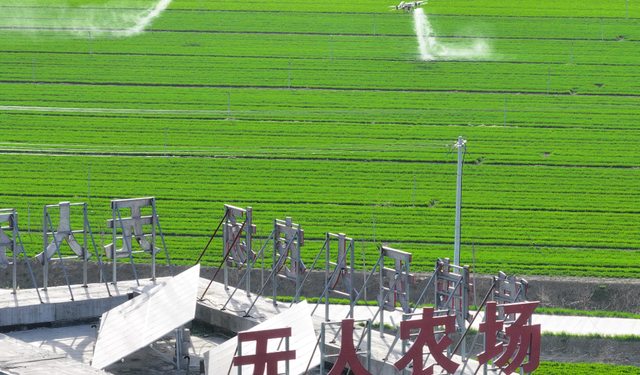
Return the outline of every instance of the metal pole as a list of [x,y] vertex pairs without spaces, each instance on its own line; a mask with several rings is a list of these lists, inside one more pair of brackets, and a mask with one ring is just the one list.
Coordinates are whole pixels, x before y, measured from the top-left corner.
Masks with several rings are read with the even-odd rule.
[[333,34],[331,37],[331,42],[330,55],[330,59],[332,59],[332,55],[333,43]]
[[548,87],[547,94],[551,93],[550,92],[550,69],[549,67],[548,74]]
[[164,156],[168,155],[167,154],[167,135],[168,127],[165,127],[165,139],[164,152]]
[[463,156],[463,148],[465,144],[465,141],[462,136],[459,136],[456,146],[458,149],[457,176],[456,193],[456,202],[455,225],[454,255],[454,265],[459,266],[460,262],[460,253],[461,231],[461,212],[462,178]]
[[200,12],[202,10],[201,3],[202,5],[202,0],[200,0],[199,3],[199,8]]
[[571,47],[571,64],[573,64],[573,46],[574,42],[572,42]]
[[87,236],[88,230],[87,226],[88,218],[87,205],[85,202],[83,205],[83,239],[84,243],[83,260],[83,287],[87,287],[88,279],[87,269],[88,267],[88,240]]
[[628,5],[628,0],[626,0],[625,11],[625,19],[629,18],[627,17]]
[[603,18],[601,18],[601,39],[603,42],[604,38],[604,33]]
[[374,243],[376,243],[375,232],[375,212],[373,212],[373,239]]
[[89,35],[90,47],[90,55],[92,55],[92,38],[91,31],[89,31]]
[[504,108],[504,126],[506,126],[507,107],[507,100],[505,97]]
[[230,92],[228,92],[228,115],[227,120],[230,120]]
[[35,62],[33,57],[32,59],[32,65],[33,79],[33,83],[35,87]]
[[290,90],[291,86],[291,62],[289,62],[289,66],[288,83],[288,87]]
[[48,239],[46,221],[47,213],[47,209],[44,205],[43,216],[43,290],[47,290],[48,284],[48,257],[47,255]]
[[374,12],[373,16],[373,20],[374,32],[374,36],[376,36],[376,20],[375,16],[376,16]]
[[[367,273],[366,269],[365,250],[364,234],[363,233],[362,246],[363,266],[363,283],[366,278],[366,273]],[[364,298],[363,296],[364,301],[367,301],[366,294],[366,285],[367,284],[363,285],[364,291]]]
[[413,194],[413,207],[415,207],[415,195],[416,179],[415,175],[414,173]]
[[[252,207],[246,207],[246,213],[247,229],[245,229],[245,241],[247,252],[247,262],[250,263],[252,248]],[[247,297],[251,297],[251,269],[247,269],[246,289]],[[240,236],[240,233],[237,234]]]

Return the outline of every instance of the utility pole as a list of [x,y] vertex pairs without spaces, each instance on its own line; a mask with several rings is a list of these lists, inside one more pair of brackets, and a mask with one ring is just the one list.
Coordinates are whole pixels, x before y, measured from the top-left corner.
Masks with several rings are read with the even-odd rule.
[[458,149],[457,172],[456,197],[456,205],[455,228],[454,251],[454,265],[459,266],[460,264],[461,231],[461,209],[462,187],[463,154],[466,150],[466,141],[460,135],[457,142],[454,146]]

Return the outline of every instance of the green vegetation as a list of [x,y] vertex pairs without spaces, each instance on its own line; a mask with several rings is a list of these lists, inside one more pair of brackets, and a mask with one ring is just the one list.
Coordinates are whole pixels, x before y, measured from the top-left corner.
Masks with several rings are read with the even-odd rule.
[[540,367],[533,374],[540,375],[589,375],[593,374],[614,375],[640,374],[640,369],[633,366],[617,366],[606,364],[573,363],[572,363],[541,362]]
[[[447,153],[460,134],[469,140],[464,171],[463,262],[471,265],[474,248],[476,272],[633,278],[640,276],[638,215],[640,91],[636,80],[640,73],[640,6],[630,2],[625,19],[624,2],[610,0],[598,3],[534,1],[499,2],[486,0],[434,1],[425,8],[440,43],[447,48],[474,48],[481,42],[487,53],[474,57],[445,57],[435,61],[418,61],[412,15],[386,11],[390,3],[381,1],[265,2],[201,1],[176,0],[141,33],[128,37],[89,27],[71,31],[53,14],[63,14],[66,21],[84,17],[91,12],[140,12],[150,2],[31,0],[5,3],[0,7],[0,172],[3,177],[0,206],[18,208],[28,253],[40,252],[41,206],[62,201],[89,201],[93,231],[104,232],[110,199],[155,195],[170,252],[177,263],[192,264],[220,219],[223,203],[254,207],[258,248],[270,232],[273,219],[290,216],[305,229],[304,261],[310,263],[321,248],[325,232],[343,232],[355,238],[369,269],[377,257],[371,222],[375,213],[375,240],[413,253],[413,271],[429,271],[437,258],[452,257],[456,159]],[[220,242],[214,242],[204,264],[218,265]],[[91,169],[90,200],[87,196],[87,168]]]
[[542,336],[551,336],[568,339],[569,338],[574,338],[597,339],[609,339],[613,340],[622,341],[636,342],[640,341],[640,336],[636,335],[604,335],[595,333],[591,334],[571,334],[564,332],[557,333],[547,332],[543,332]]

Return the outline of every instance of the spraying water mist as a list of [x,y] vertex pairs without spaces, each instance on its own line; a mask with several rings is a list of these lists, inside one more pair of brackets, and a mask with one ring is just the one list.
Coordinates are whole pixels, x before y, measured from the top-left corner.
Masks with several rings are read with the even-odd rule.
[[464,47],[454,46],[446,46],[439,42],[436,38],[433,30],[426,14],[422,8],[419,8],[414,11],[414,30],[417,36],[420,59],[425,61],[454,58],[459,59],[474,59],[488,56],[489,52],[489,46],[483,41],[474,41],[473,45]]
[[29,0],[27,6],[12,6],[2,9],[2,17],[0,17],[0,27],[8,28],[30,32],[41,30],[52,30],[58,32],[85,33],[90,30],[93,36],[103,35],[124,37],[139,34],[168,7],[172,0],[134,0],[128,3],[126,8],[122,8],[122,2],[102,0],[97,8],[88,1],[76,1],[76,3],[85,3],[86,7],[78,6],[71,6],[63,0],[59,6],[49,0]]

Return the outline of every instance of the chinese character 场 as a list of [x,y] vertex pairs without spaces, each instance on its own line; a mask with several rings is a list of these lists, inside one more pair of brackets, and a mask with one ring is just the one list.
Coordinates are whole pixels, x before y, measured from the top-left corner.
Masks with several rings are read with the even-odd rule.
[[330,372],[326,375],[341,375],[344,369],[349,365],[353,374],[356,375],[371,375],[360,362],[357,355],[353,341],[354,319],[344,319],[342,322],[342,328],[341,345],[338,357]]
[[[490,359],[500,355],[493,363],[498,367],[506,366],[502,370],[506,375],[515,372],[518,367],[522,366],[523,371],[529,373],[538,368],[539,362],[541,331],[540,325],[527,325],[527,322],[540,302],[527,302],[508,304],[503,305],[505,315],[514,314],[520,314],[516,320],[508,327],[504,331],[509,339],[507,347],[503,352],[503,343],[496,344],[496,335],[503,330],[504,321],[498,321],[496,313],[496,302],[487,302],[485,322],[480,324],[479,332],[485,333],[486,340],[485,351],[478,355],[478,360],[480,364],[488,363]],[[523,360],[528,356],[527,364]]]
[[[453,342],[447,335],[455,332],[455,315],[434,317],[434,308],[430,307],[423,309],[422,320],[407,321],[403,321],[400,326],[401,334],[401,339],[406,340],[410,338],[410,331],[413,329],[419,329],[418,337],[403,358],[402,358],[393,365],[399,370],[404,369],[412,360],[414,364],[413,374],[418,375],[433,375],[433,364],[426,368],[422,368],[423,358],[423,349],[425,344],[427,345],[431,354],[438,364],[449,373],[454,373],[459,365],[448,358],[442,352]],[[444,326],[445,330],[445,334],[440,340],[436,341],[434,330],[437,326]]]
[[242,346],[241,342],[256,341],[256,351],[254,355],[240,356],[234,357],[233,362],[234,366],[254,365],[254,370],[253,375],[264,375],[265,365],[267,370],[266,375],[278,375],[278,362],[295,359],[296,357],[296,350],[267,353],[267,345],[269,339],[291,337],[292,331],[291,327],[280,329],[246,332],[240,332],[238,335],[238,344]]

